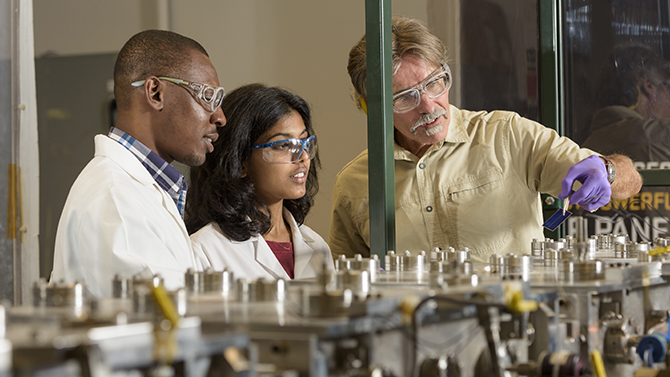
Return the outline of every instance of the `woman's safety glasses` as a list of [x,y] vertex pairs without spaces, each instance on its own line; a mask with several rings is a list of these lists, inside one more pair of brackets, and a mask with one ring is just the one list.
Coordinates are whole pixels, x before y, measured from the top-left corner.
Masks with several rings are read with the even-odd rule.
[[[184,80],[166,77],[158,77],[158,79],[167,81],[181,86],[187,89],[194,95],[196,100],[209,112],[215,112],[216,110],[221,104],[225,94],[225,91],[223,87],[219,87],[206,84],[184,81]],[[130,84],[135,87],[139,87],[143,85],[146,80],[139,80]]]
[[422,92],[426,93],[430,98],[435,98],[444,94],[451,86],[451,73],[448,65],[443,63],[441,71],[431,75],[414,87],[401,91],[393,96],[393,109],[395,113],[405,113],[415,108],[420,104]]
[[305,139],[297,139],[297,138],[281,140],[268,143],[251,146],[249,149],[263,149],[262,154],[264,160],[271,163],[293,163],[299,161],[304,151],[310,160],[315,157],[317,148],[316,138],[315,134]]

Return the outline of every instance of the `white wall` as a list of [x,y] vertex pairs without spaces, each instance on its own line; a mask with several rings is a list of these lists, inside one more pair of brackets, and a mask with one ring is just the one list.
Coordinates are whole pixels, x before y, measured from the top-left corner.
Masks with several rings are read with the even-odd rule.
[[[117,52],[130,36],[144,29],[157,28],[161,21],[157,15],[162,6],[168,5],[170,29],[199,41],[208,51],[218,72],[221,83],[228,91],[246,83],[257,82],[286,87],[304,97],[312,105],[315,128],[319,137],[322,168],[320,175],[320,193],[306,223],[327,239],[330,219],[331,195],[336,173],[367,146],[366,116],[355,107],[350,98],[350,84],[346,69],[349,50],[365,32],[365,2],[361,0],[194,0],[187,1],[133,0],[96,1],[84,0],[34,0],[35,40],[35,52],[38,57],[47,52],[68,55]],[[393,2],[393,12],[426,20],[427,1],[397,0]]]

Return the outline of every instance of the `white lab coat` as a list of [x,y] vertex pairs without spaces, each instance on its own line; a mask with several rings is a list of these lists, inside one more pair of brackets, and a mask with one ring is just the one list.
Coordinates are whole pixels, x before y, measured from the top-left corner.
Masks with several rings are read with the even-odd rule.
[[169,291],[183,286],[186,269],[190,267],[201,271],[207,259],[197,257],[193,252],[187,230],[174,202],[167,192],[160,188],[147,170],[133,154],[118,143],[105,135],[96,135],[95,140],[95,156],[82,171],[71,188],[60,219],[57,230],[52,281],[66,280],[64,282],[83,281],[90,295],[98,298],[111,296],[112,281],[115,274],[120,273],[128,278],[139,273],[147,278],[159,273],[164,279],[164,285]]
[[[226,269],[233,272],[234,279],[244,278],[251,279],[257,279],[262,278],[275,280],[279,278],[290,280],[288,275],[262,236],[253,236],[248,240],[239,242],[228,239],[221,231],[217,223],[211,223],[191,235],[194,251],[206,255],[213,269],[220,271]],[[294,279],[314,278],[322,268],[324,259],[326,268],[330,269],[334,268],[332,256],[328,245],[320,236],[306,225],[299,226],[288,210],[284,209],[284,215],[289,221],[293,237],[294,259]]]

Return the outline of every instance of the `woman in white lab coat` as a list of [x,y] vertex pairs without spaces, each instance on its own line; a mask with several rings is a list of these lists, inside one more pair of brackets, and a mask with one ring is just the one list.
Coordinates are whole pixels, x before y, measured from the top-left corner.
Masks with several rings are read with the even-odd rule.
[[219,137],[214,144],[214,150],[201,167],[192,167],[190,173],[191,181],[187,195],[185,222],[195,249],[204,253],[214,269],[232,271],[235,278],[298,279],[315,277],[322,268],[333,269],[333,261],[329,247],[321,237],[303,223],[313,203],[313,199],[318,191],[317,169],[320,164],[308,105],[302,98],[283,89],[259,84],[251,84],[236,89],[224,98],[222,107],[227,120],[226,126],[219,128]]

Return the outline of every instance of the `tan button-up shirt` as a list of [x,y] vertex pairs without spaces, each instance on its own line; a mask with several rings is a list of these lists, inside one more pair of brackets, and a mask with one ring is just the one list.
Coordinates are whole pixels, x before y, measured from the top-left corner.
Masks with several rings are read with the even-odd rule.
[[[448,134],[444,141],[434,144],[420,159],[395,143],[394,149],[395,169],[396,251],[427,252],[437,247],[470,248],[473,260],[487,261],[489,254],[529,253],[532,238],[543,238],[540,192],[558,196],[561,190],[561,181],[570,166],[595,153],[587,149],[580,149],[576,143],[537,123],[510,112],[472,112],[451,107],[451,120]],[[366,149],[338,173],[333,193],[331,222],[329,242],[333,255],[342,254],[349,256],[358,253],[369,256],[370,235],[369,230],[368,153]]]

